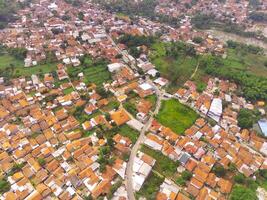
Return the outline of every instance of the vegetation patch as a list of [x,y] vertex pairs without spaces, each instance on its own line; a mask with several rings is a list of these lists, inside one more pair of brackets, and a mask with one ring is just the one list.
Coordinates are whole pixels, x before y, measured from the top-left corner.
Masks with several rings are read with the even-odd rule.
[[68,69],[68,73],[72,81],[79,79],[78,75],[79,73],[83,73],[84,80],[83,80],[86,84],[93,83],[97,85],[98,86],[102,86],[103,83],[111,80],[111,75],[108,70],[107,67],[107,62],[103,60],[95,61],[93,61],[90,57],[86,56],[86,57],[81,59],[81,65],[77,67],[69,67]]
[[243,199],[250,200],[256,200],[258,199],[256,193],[256,191],[241,185],[238,184],[234,186],[230,196],[230,200],[245,200]]
[[63,89],[63,93],[66,95],[69,94],[75,90],[71,87],[69,88],[68,88],[64,90]]
[[183,85],[191,76],[193,74],[198,63],[198,59],[195,55],[195,51],[191,46],[181,42],[177,43],[165,43],[157,42],[152,45],[152,51],[150,55],[151,62],[156,66],[162,76],[166,78],[170,81],[170,86],[176,88]]
[[156,160],[156,162],[153,168],[154,170],[163,175],[168,177],[172,177],[173,175],[176,171],[179,164],[178,162],[175,162],[166,156],[162,154],[162,153],[149,148],[147,146],[143,145],[142,144],[141,151],[148,155],[152,157]]
[[157,192],[159,191],[160,187],[164,180],[164,178],[160,177],[154,172],[152,172],[146,180],[140,191],[136,193],[137,199],[140,197],[144,197],[149,200],[156,199]]
[[175,133],[180,134],[184,133],[184,131],[188,128],[193,125],[197,118],[199,117],[198,114],[188,107],[180,103],[178,100],[174,99],[169,99],[171,100],[162,101],[162,104],[159,113],[156,117],[157,120],[163,125],[172,129]]
[[135,143],[137,141],[139,134],[139,132],[133,129],[129,126],[125,124],[125,125],[120,126],[118,132],[119,133],[123,136],[127,137],[133,142],[131,143]]

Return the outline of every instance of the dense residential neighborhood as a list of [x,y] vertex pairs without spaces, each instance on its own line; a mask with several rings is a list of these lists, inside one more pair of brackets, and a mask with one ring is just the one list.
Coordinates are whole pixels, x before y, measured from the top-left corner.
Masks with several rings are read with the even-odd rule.
[[[228,20],[237,25],[247,24],[251,27],[255,25],[250,16],[251,2],[226,0],[224,5],[219,1],[183,1],[158,0],[152,17],[144,15],[125,15],[122,4],[121,12],[112,10],[100,1],[44,0],[28,1],[18,1],[20,6],[16,13],[16,19],[8,21],[0,32],[0,200],[79,199],[101,199],[124,200],[128,199],[185,200],[189,199],[204,200],[211,199],[216,200],[267,199],[267,87],[266,49],[230,40],[226,42],[198,28],[194,14],[205,13],[213,16],[218,21]],[[267,6],[266,1],[259,1],[258,11],[266,10]],[[179,25],[169,22],[179,18]],[[257,39],[263,41],[263,37]]]

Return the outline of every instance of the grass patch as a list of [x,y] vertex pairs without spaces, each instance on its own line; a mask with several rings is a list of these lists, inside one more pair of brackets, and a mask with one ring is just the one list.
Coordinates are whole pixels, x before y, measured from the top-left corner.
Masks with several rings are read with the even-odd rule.
[[194,71],[198,63],[197,58],[193,57],[185,56],[180,56],[174,59],[166,55],[166,48],[171,45],[168,43],[164,43],[158,42],[152,45],[152,52],[150,55],[151,62],[154,64],[164,78],[165,76],[169,81],[170,79],[170,85],[172,86],[176,85],[176,88],[183,85],[190,78]]
[[172,129],[172,130],[178,134],[182,134],[188,128],[193,125],[195,121],[198,117],[198,114],[188,107],[180,103],[178,100],[174,99],[169,99],[171,100],[162,101],[162,104],[159,112],[156,118],[161,124]]
[[144,197],[148,200],[152,200],[156,199],[157,192],[159,191],[160,187],[164,180],[164,178],[159,177],[156,173],[152,172],[146,180],[140,191],[139,190],[136,194],[138,200],[140,197]]
[[68,88],[64,90],[63,89],[63,93],[66,95],[69,94],[75,90],[71,87],[69,88]]
[[155,160],[156,158],[156,162],[153,168],[156,171],[163,175],[168,177],[172,177],[176,170],[179,165],[179,163],[177,162],[175,162],[166,156],[162,154],[162,153],[149,148],[147,146],[143,145],[142,144],[141,151],[154,158]]
[[245,53],[241,51],[239,51],[235,49],[227,49],[227,55],[228,55],[226,59],[224,59],[224,64],[230,68],[237,70],[247,71],[255,75],[260,76],[267,77],[267,67],[263,64],[265,63],[267,59],[265,55],[261,55],[249,53]]
[[133,142],[131,143],[135,143],[137,141],[139,134],[139,132],[133,129],[129,126],[125,124],[125,125],[120,126],[119,129],[119,133],[123,136],[127,137]]
[[108,103],[109,104],[100,109],[102,110],[106,112],[107,112],[111,111],[115,109],[116,110],[119,108],[120,104],[118,101],[114,100],[113,100]]
[[106,63],[100,63],[102,62],[94,63],[89,57],[85,58],[84,64],[77,67],[69,67],[67,71],[69,75],[72,80],[76,80],[79,78],[78,75],[79,73],[83,72],[84,76],[84,82],[87,84],[91,83],[95,83],[98,86],[102,86],[102,83],[106,82],[110,80],[111,80],[111,75],[107,69]]
[[158,97],[154,94],[146,97],[145,96],[145,100],[148,100],[152,105],[151,111],[152,110],[154,110],[156,106],[157,98]]
[[27,77],[32,75],[33,74],[43,74],[51,72],[56,70],[57,68],[57,63],[38,64],[38,65],[30,67],[24,67],[24,63],[23,60],[18,59],[8,54],[4,54],[0,56],[0,70],[4,70],[12,66],[14,66],[14,68],[10,74],[11,78],[16,77],[26,76]]
[[128,101],[124,103],[123,106],[129,113],[135,117],[138,112],[135,104],[129,101]]

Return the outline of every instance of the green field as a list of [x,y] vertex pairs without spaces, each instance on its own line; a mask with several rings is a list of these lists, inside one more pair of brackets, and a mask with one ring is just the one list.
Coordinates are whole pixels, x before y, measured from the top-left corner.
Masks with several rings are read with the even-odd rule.
[[123,136],[127,137],[133,142],[131,143],[135,143],[137,141],[139,134],[139,132],[133,129],[127,125],[123,125],[119,127],[119,132],[117,133],[119,133]]
[[[151,48],[151,52],[149,56],[151,61],[156,67],[160,72],[162,76],[166,78],[170,81],[170,85],[167,89],[168,92],[173,93],[180,87],[188,80],[190,79],[195,70],[197,65],[201,62],[204,56],[201,55],[195,56],[178,55],[175,57],[168,55],[166,50],[176,45],[171,43],[163,43],[158,41],[153,44]],[[224,59],[222,59],[223,65],[224,70],[232,70],[246,72],[253,74],[253,75],[267,77],[267,69],[266,65],[267,59],[266,55],[256,54],[236,49],[227,48],[227,57]],[[194,81],[198,84],[205,84],[207,76],[205,72],[205,66],[199,67],[192,79]],[[183,50],[180,51],[183,52]]]
[[186,56],[181,56],[174,59],[166,55],[166,48],[171,44],[165,43],[159,43],[159,42],[152,45],[152,53],[150,54],[150,58],[152,62],[160,72],[162,76],[167,78],[167,79],[171,81],[171,84],[177,87],[181,86],[190,78],[194,71],[198,63],[197,58],[194,58]]
[[156,199],[157,192],[159,191],[160,187],[164,180],[164,178],[158,176],[156,173],[152,172],[151,173],[147,178],[144,183],[144,184],[141,189],[141,190],[136,193],[137,200],[140,197],[144,197],[148,200],[152,200]]
[[64,90],[63,89],[63,93],[66,95],[69,94],[75,90],[71,87],[69,88],[68,88]]
[[259,55],[255,54],[247,53],[240,52],[234,49],[228,49],[227,52],[227,57],[224,61],[225,66],[238,70],[246,71],[258,76],[262,76],[267,77],[267,67],[263,64],[267,61],[267,57],[263,55]]
[[14,77],[26,76],[30,76],[33,74],[43,74],[54,71],[57,69],[57,63],[51,63],[45,64],[29,67],[24,67],[24,62],[21,60],[17,59],[14,57],[10,55],[5,54],[0,56],[0,70],[4,70],[12,66],[14,67],[14,70],[12,70],[11,78]]
[[95,64],[95,65],[87,59],[85,62],[85,64],[77,67],[68,67],[68,74],[69,74],[71,79],[74,80],[78,79],[78,74],[81,72],[85,73],[84,74],[84,82],[87,84],[91,83],[95,83],[98,86],[102,86],[102,83],[106,82],[110,80],[111,80],[111,76],[107,68],[104,64]]
[[156,117],[157,120],[163,125],[172,129],[175,133],[179,134],[183,134],[186,129],[193,125],[195,121],[198,117],[198,114],[188,107],[182,104],[177,100],[173,99],[169,100],[163,101],[161,106],[160,111]]
[[175,173],[177,170],[178,165],[179,167],[179,163],[177,162],[175,162],[166,156],[162,154],[162,153],[149,148],[147,146],[143,145],[142,144],[141,151],[154,158],[155,160],[156,158],[156,162],[153,168],[154,170],[163,175],[168,177],[172,177]]

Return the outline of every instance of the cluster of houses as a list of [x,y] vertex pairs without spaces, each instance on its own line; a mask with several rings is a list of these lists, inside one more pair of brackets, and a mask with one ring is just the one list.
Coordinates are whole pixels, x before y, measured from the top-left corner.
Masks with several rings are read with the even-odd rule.
[[[226,169],[230,169],[231,163],[235,165],[236,169],[247,177],[251,177],[258,170],[267,168],[266,154],[261,153],[252,149],[257,148],[254,143],[255,140],[262,149],[266,145],[266,141],[255,134],[245,130],[240,133],[243,135],[245,131],[251,138],[250,142],[246,144],[237,137],[231,134],[221,127],[217,125],[213,126],[209,125],[204,118],[199,118],[192,126],[185,131],[183,135],[178,135],[168,128],[163,126],[154,120],[150,129],[150,133],[146,135],[146,138],[143,144],[154,150],[160,152],[174,161],[179,161],[180,165],[177,170],[180,173],[186,170],[192,173],[192,177],[184,188],[176,186],[171,180],[167,181],[163,185],[171,185],[159,191],[160,199],[169,199],[171,194],[173,199],[177,199],[180,191],[182,196],[188,193],[198,199],[202,199],[209,196],[212,199],[218,199],[221,197],[226,197],[231,191],[233,184],[233,182],[221,177],[216,176],[212,169],[217,165],[221,165]],[[174,188],[174,189],[168,192],[169,187]]]
[[[161,39],[168,41],[184,40],[193,44],[200,54],[210,50],[220,53],[224,52],[223,45],[217,40],[208,35],[191,30],[190,19],[185,18],[181,27],[176,29],[169,26],[140,17],[133,24],[129,18],[119,17],[104,10],[89,2],[83,3],[82,7],[75,7],[63,0],[56,0],[52,3],[48,0],[42,0],[17,12],[21,18],[0,33],[0,41],[9,48],[27,48],[25,67],[31,67],[46,60],[55,59],[60,61],[54,72],[46,73],[41,77],[34,74],[29,77],[22,77],[10,80],[11,84],[6,85],[2,77],[0,81],[0,179],[9,185],[10,189],[1,194],[0,200],[19,199],[35,200],[55,197],[59,199],[80,199],[91,195],[94,199],[108,195],[113,192],[113,199],[127,199],[127,193],[124,185],[118,185],[125,177],[127,159],[122,158],[130,153],[134,141],[118,130],[109,140],[103,133],[125,125],[141,131],[155,105],[145,98],[155,94],[155,87],[163,88],[169,81],[159,76],[158,72],[144,53],[136,60],[127,52],[125,44],[115,44],[112,38],[118,39],[122,34],[141,35],[153,35],[162,30],[166,30]],[[180,136],[169,128],[163,126],[154,120],[145,138],[144,145],[180,163],[179,172],[186,170],[193,174],[185,188],[178,186],[171,180],[166,178],[160,187],[157,195],[157,199],[188,199],[188,193],[200,200],[208,196],[213,199],[226,196],[230,193],[233,183],[225,178],[217,177],[211,169],[218,164],[228,169],[233,162],[238,171],[249,178],[259,169],[267,169],[267,142],[252,131],[239,129],[237,121],[237,112],[242,108],[254,109],[255,106],[249,103],[244,99],[235,95],[236,85],[227,81],[211,78],[204,92],[199,92],[194,82],[188,81],[173,96],[194,109],[201,117]],[[74,82],[68,73],[68,67],[81,65],[81,58],[88,53],[93,59],[104,58],[108,60],[107,70],[113,79],[99,87],[112,93],[107,97],[97,92],[98,87],[95,83],[85,84],[83,72],[79,73]],[[133,189],[139,191],[150,174],[157,160],[140,151],[134,159],[133,170]],[[134,92],[138,97],[136,104],[137,116],[132,116],[123,108],[123,104]],[[106,160],[113,159],[103,168],[102,159],[104,148],[109,147],[111,142],[114,150]],[[153,82],[139,77],[138,70],[153,77]],[[201,37],[205,40],[200,45],[193,42],[193,37]],[[207,116],[214,120],[217,125],[212,126],[203,118]],[[117,102],[118,106],[108,108],[113,101]],[[259,107],[260,113],[265,114],[265,110]],[[136,65],[129,67],[135,61]]]
[[[63,0],[57,0],[52,3],[47,0],[39,2],[31,3],[31,6],[18,11],[18,14],[21,18],[15,22],[10,24],[10,27],[0,32],[0,41],[6,46],[10,48],[24,48],[28,51],[24,61],[25,67],[29,67],[44,63],[46,60],[54,61],[58,60],[68,65],[78,66],[80,62],[79,58],[84,55],[89,54],[95,58],[99,57],[109,59],[111,63],[115,63],[121,60],[129,62],[135,61],[133,57],[127,53],[125,45],[121,44],[116,46],[111,38],[118,39],[122,34],[141,35],[154,35],[165,30],[162,39],[166,41],[175,41],[182,40],[193,44],[199,53],[204,53],[208,51],[212,51],[221,54],[225,52],[221,42],[209,35],[192,29],[189,18],[184,21],[180,28],[174,28],[167,25],[149,20],[145,18],[141,17],[134,24],[128,19],[118,17],[114,14],[109,13],[106,11],[89,2],[83,3],[82,7],[75,7],[67,3]],[[204,38],[203,42],[199,44],[192,42],[193,38],[198,36]],[[80,13],[82,13],[83,19],[78,18]]]
[[[234,23],[241,24],[248,22],[248,17],[250,9],[249,2],[244,0],[238,1],[227,0],[222,2],[220,1],[215,1],[199,0],[194,2],[186,0],[179,1],[179,3],[169,0],[171,1],[160,1],[159,5],[156,7],[155,12],[161,15],[165,15],[170,16],[174,18],[177,18],[181,16],[181,14],[185,14],[190,15],[198,13],[204,13],[213,15],[215,19],[222,21],[228,20]],[[262,4],[264,4],[262,0]]]
[[[86,127],[87,121],[82,124],[74,117],[71,110],[82,105],[88,105],[95,101],[99,104],[104,99],[95,93],[90,96],[88,101],[81,99],[77,91],[74,91],[69,94],[64,94],[61,88],[49,88],[39,79],[36,84],[32,83],[38,78],[33,76],[32,80],[20,79],[14,80],[14,85],[8,86],[1,85],[0,118],[1,127],[0,130],[0,179],[5,178],[10,185],[10,189],[2,194],[0,199],[42,199],[53,196],[59,199],[80,199],[87,194],[95,198],[109,193],[111,187],[116,183],[118,179],[123,179],[126,167],[126,162],[117,157],[113,164],[107,166],[105,172],[100,172],[98,160],[99,156],[99,149],[107,143],[106,139],[100,138],[95,134],[85,137],[83,129],[87,129]],[[117,112],[111,113],[111,117],[118,126],[128,121],[128,115],[118,110]],[[110,123],[106,120],[104,115],[100,114],[88,121],[95,126],[104,123],[109,129],[112,123]],[[118,144],[125,144],[130,146],[131,142],[127,137],[122,137],[118,134],[112,139]],[[56,95],[56,98],[49,99],[49,95]],[[83,114],[88,115],[85,107]]]

